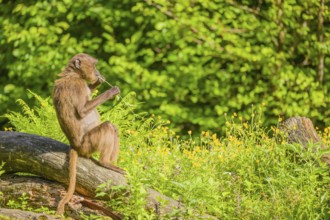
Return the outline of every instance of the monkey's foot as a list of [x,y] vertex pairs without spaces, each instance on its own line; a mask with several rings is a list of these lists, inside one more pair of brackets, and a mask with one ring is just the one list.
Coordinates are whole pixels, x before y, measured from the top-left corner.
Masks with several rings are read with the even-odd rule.
[[122,169],[110,163],[107,163],[101,162],[97,160],[96,161],[93,157],[93,161],[97,163],[99,165],[110,170],[117,172],[124,175],[126,174],[125,170]]

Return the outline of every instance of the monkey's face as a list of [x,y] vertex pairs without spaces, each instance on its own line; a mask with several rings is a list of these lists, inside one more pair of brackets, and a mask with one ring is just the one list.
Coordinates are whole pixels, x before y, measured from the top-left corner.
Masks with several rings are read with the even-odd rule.
[[96,65],[98,61],[94,58],[86,54],[78,54],[72,58],[70,63],[72,63],[75,68],[82,78],[87,81],[91,83],[95,83],[98,81],[102,82],[105,81],[104,77],[102,76],[98,70],[97,71]]

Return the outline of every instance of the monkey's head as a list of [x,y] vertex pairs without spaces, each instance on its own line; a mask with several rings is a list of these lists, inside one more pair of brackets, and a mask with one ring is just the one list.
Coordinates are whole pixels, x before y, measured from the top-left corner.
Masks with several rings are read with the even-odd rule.
[[81,53],[76,55],[69,61],[69,67],[71,67],[75,72],[79,74],[81,78],[89,82],[94,83],[98,81],[105,81],[104,77],[100,74],[96,67],[98,60],[94,58],[87,54]]

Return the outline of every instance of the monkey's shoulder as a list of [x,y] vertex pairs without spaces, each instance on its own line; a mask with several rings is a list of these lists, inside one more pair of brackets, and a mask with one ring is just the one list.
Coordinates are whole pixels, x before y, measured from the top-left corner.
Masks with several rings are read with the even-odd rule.
[[87,82],[85,80],[78,78],[68,78],[64,77],[55,81],[54,88],[54,95],[56,95],[56,93],[59,93],[63,95],[83,96],[87,95],[88,96],[90,92]]
[[55,81],[55,86],[67,86],[69,85],[77,87],[77,86],[79,87],[87,84],[87,82],[83,79],[74,75],[66,75],[61,77],[56,80]]

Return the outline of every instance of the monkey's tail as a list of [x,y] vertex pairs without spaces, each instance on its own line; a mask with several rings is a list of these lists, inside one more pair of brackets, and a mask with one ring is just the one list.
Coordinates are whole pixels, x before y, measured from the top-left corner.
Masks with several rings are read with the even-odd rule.
[[58,205],[56,214],[60,214],[61,215],[64,213],[65,205],[69,202],[73,195],[75,190],[76,180],[76,167],[78,155],[77,151],[73,149],[71,149],[70,152],[70,161],[69,170],[69,185],[67,193],[62,199],[59,203]]

